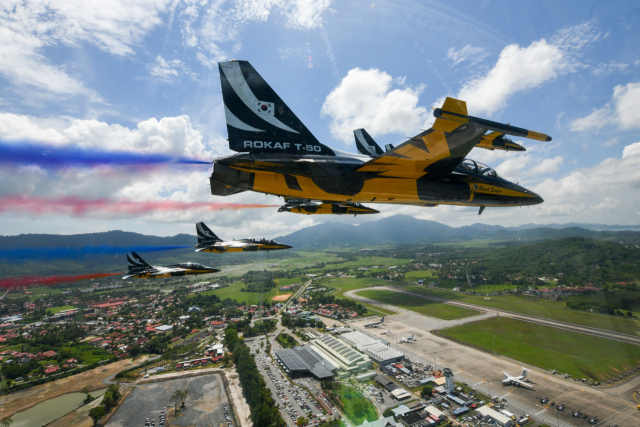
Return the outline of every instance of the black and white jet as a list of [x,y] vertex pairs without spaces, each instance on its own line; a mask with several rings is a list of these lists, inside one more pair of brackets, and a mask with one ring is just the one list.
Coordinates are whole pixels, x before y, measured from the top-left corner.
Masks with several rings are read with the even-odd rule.
[[198,241],[196,248],[196,252],[213,252],[217,253],[240,252],[246,252],[265,251],[289,249],[292,247],[277,242],[273,240],[249,238],[229,241],[224,241],[217,236],[206,226],[204,222],[198,222],[196,226]]
[[123,277],[123,279],[134,278],[148,278],[171,277],[178,277],[190,275],[201,275],[214,273],[222,271],[211,267],[207,267],[197,263],[188,262],[164,266],[152,266],[145,261],[136,253],[133,251],[127,254],[128,266],[128,274]]

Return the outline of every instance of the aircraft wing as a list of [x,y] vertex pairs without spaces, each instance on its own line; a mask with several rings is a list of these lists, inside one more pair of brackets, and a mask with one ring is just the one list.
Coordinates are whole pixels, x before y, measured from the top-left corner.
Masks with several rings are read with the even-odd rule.
[[525,137],[542,141],[550,141],[551,137],[544,134],[475,117],[469,116],[467,112],[466,102],[448,97],[441,108],[434,111],[435,121],[431,128],[415,136],[398,146],[365,163],[357,168],[357,172],[368,173],[374,176],[382,176],[414,179],[446,173],[453,171],[476,145],[480,142],[487,131],[493,131],[499,133]]
[[[457,167],[486,132],[486,129],[450,120],[444,117],[438,117],[431,128],[413,137],[407,141],[360,166],[356,171],[361,172],[371,172],[378,176],[382,176],[417,179],[425,175],[451,172]],[[466,102],[447,97],[442,109],[467,116]]]
[[514,142],[510,139],[506,138],[506,134],[499,132],[490,132],[482,137],[480,141],[475,147],[491,150],[516,151],[527,151],[524,147]]
[[528,387],[532,388],[534,387],[530,384],[526,382],[519,380],[518,380],[514,378],[510,378],[511,382],[521,385],[527,386]]

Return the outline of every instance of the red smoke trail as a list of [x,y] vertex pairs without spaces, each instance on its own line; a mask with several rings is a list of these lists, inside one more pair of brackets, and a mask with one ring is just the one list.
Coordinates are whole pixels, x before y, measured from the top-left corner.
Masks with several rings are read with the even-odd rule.
[[97,274],[92,274],[69,276],[26,276],[10,278],[0,279],[0,289],[14,289],[20,287],[45,286],[51,286],[59,284],[106,277],[118,275],[122,275],[124,273],[95,273]]
[[6,196],[0,198],[0,213],[10,211],[37,214],[53,213],[80,216],[93,212],[137,215],[158,212],[185,211],[198,209],[217,210],[234,210],[252,208],[278,207],[275,205],[207,202],[190,202],[166,200],[160,201],[136,201],[125,199],[120,200],[100,199],[84,199],[76,197],[65,197],[57,199],[51,199],[29,196]]

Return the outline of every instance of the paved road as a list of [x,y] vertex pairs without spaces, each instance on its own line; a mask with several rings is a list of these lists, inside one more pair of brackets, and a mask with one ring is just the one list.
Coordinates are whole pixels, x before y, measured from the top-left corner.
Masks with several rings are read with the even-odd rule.
[[[410,292],[393,287],[384,286],[386,287],[380,287],[361,289],[354,291],[344,292],[347,297],[381,306],[380,302],[358,296],[357,292],[370,289],[381,290],[385,290],[418,298],[424,299],[479,311],[490,316],[498,314],[502,316],[561,329],[614,340],[633,344],[640,345],[640,336],[634,336],[623,333],[585,326],[554,320],[533,316],[521,314],[505,310],[486,307],[470,303],[456,301]],[[459,319],[461,323],[480,320],[476,317],[468,317],[470,318]]]

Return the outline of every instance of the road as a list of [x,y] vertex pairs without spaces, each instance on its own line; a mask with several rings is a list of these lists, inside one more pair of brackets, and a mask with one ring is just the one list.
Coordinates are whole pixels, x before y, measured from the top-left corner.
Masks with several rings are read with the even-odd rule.
[[[528,315],[521,314],[505,310],[492,308],[470,303],[456,301],[410,292],[389,286],[369,288],[345,292],[345,296],[364,302],[377,305],[381,304],[377,301],[358,296],[357,292],[368,290],[385,290],[413,297],[479,311],[488,314],[498,314],[502,316],[551,327],[619,341],[633,344],[640,345],[640,336],[635,336],[613,331],[580,325]],[[467,322],[478,321],[477,317],[473,316],[461,320],[465,323]]]

